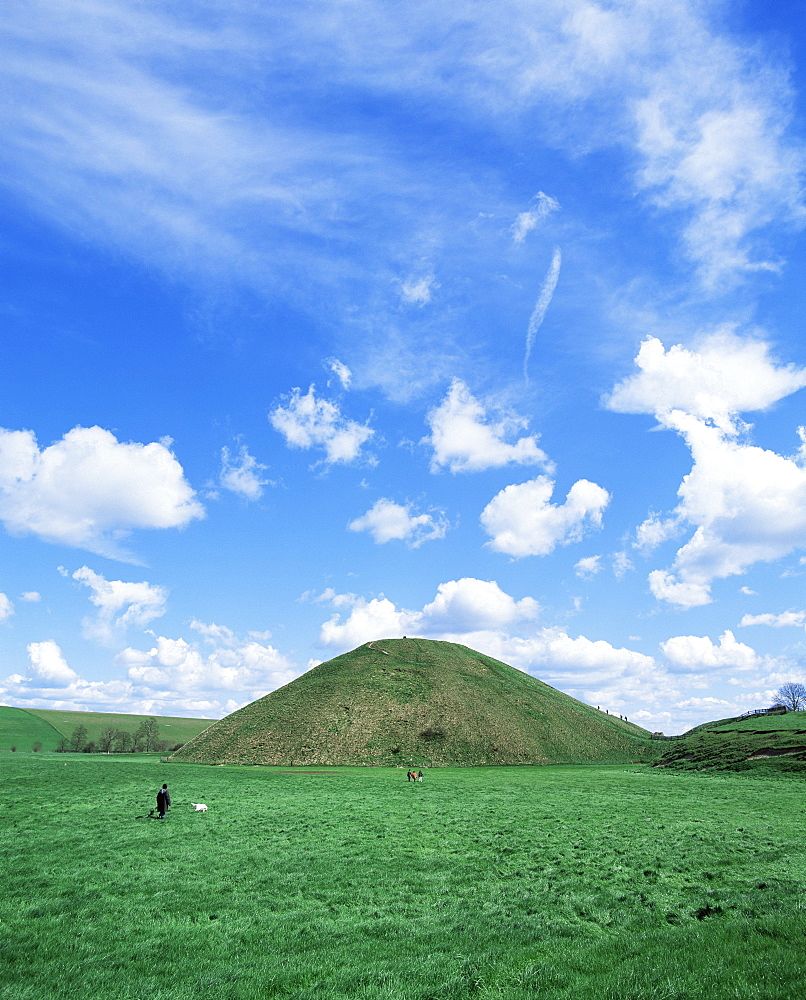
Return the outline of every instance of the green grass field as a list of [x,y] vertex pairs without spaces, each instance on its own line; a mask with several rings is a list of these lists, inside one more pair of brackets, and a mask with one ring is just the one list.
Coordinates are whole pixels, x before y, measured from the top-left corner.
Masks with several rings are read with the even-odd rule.
[[[196,1000],[232,1000],[283,997],[298,1000],[457,1000],[473,997],[513,1000],[751,1000],[793,1000],[802,994],[806,937],[805,782],[794,775],[691,774],[635,765],[434,769],[421,784],[407,784],[404,770],[381,768],[280,769],[161,764],[154,758],[1,754],[0,837],[4,876],[0,905],[0,997],[16,1000]],[[144,819],[163,780],[169,782],[174,804],[165,822]],[[207,802],[209,813],[194,813],[190,801]]]
[[15,746],[22,751],[30,751],[37,742],[46,750],[55,750],[62,735],[53,725],[23,709],[0,706],[0,750],[8,751]]
[[[97,741],[106,727],[113,727],[133,733],[148,716],[116,713],[88,712],[78,712],[44,709],[28,709],[0,706],[0,751],[10,750],[15,744],[21,752],[31,751],[34,742],[40,742],[44,750],[55,750],[62,736],[69,738],[75,728],[82,725],[86,727],[88,740]],[[157,717],[160,739],[168,741],[173,745],[186,742],[211,725],[213,720],[164,717]]]

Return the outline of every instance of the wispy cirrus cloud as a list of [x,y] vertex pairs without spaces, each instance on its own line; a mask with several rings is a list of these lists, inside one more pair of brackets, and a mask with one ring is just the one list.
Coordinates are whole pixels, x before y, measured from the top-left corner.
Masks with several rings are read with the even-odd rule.
[[739,622],[739,627],[755,626],[760,625],[776,628],[789,627],[802,627],[806,622],[806,611],[790,610],[778,613],[745,614]]
[[560,249],[555,247],[548,271],[528,324],[523,364],[524,381],[528,381],[528,365],[537,332],[542,324],[555,291],[559,279],[562,257]]
[[[425,229],[449,239],[470,186],[457,182],[456,173],[382,141],[371,119],[350,112],[349,100],[406,99],[417,115],[426,110],[440,120],[465,121],[506,141],[524,115],[543,116],[542,139],[575,155],[616,144],[629,153],[619,170],[652,208],[659,208],[704,282],[710,288],[779,262],[763,253],[758,237],[770,224],[802,223],[802,151],[789,134],[791,94],[786,67],[716,28],[714,19],[692,0],[652,6],[632,0],[615,7],[583,0],[551,0],[537,7],[514,0],[489,8],[464,0],[443,8],[425,0],[409,4],[405,20],[376,0],[362,0],[337,8],[320,1],[293,8],[149,8],[124,0],[71,4],[69,18],[56,0],[6,4],[0,77],[7,99],[2,110],[5,177],[16,193],[48,220],[167,268],[211,275],[215,267],[254,284],[299,277],[304,259],[316,267],[318,282],[358,269],[362,254],[352,254],[348,223],[369,211],[384,218],[384,264],[392,264],[400,241],[416,243]],[[538,195],[535,205],[516,220],[512,238],[522,240],[550,206],[550,198]],[[318,112],[323,78],[337,113],[324,120]],[[441,204],[435,207],[432,193],[445,178]],[[229,66],[229,74],[209,73],[210,63]],[[404,200],[388,197],[389,189],[407,191]],[[278,238],[286,245],[282,256],[271,252]],[[340,264],[326,245],[341,247]],[[257,57],[267,44],[272,58]],[[439,36],[439,47],[422,43]]]
[[532,206],[526,211],[519,214],[511,228],[513,241],[517,244],[522,244],[529,233],[533,230],[550,214],[559,209],[559,203],[553,198],[540,191],[532,198]]

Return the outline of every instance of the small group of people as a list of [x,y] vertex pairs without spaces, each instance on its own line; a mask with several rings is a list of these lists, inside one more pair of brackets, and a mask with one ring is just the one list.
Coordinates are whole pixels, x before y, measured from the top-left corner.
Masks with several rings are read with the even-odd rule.
[[407,781],[416,781],[423,782],[423,773],[421,770],[417,772],[410,770],[407,773]]

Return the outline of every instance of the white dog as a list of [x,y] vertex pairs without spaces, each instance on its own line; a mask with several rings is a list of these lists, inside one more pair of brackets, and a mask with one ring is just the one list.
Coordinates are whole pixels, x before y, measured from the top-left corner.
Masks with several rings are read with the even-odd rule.
[[195,811],[200,812],[206,812],[208,809],[208,805],[201,803],[191,803]]

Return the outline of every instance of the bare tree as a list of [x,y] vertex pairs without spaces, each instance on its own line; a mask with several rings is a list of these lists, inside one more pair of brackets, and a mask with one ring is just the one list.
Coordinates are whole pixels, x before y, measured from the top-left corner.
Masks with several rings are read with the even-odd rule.
[[86,746],[88,733],[87,729],[83,724],[75,727],[71,734],[69,741],[69,749],[74,752],[82,752]]
[[114,744],[117,732],[116,728],[112,726],[108,726],[103,729],[98,741],[98,747],[101,752],[108,753],[110,752]]
[[135,734],[135,743],[139,742],[144,748],[147,753],[154,749],[154,744],[158,741],[159,735],[159,729],[157,720],[153,717],[149,717],[141,722]]
[[131,733],[123,730],[116,729],[113,744],[113,751],[117,753],[128,752],[133,748],[134,741]]
[[780,703],[790,710],[795,711],[806,709],[806,687],[804,684],[795,682],[786,682],[775,693],[774,698],[776,703]]

